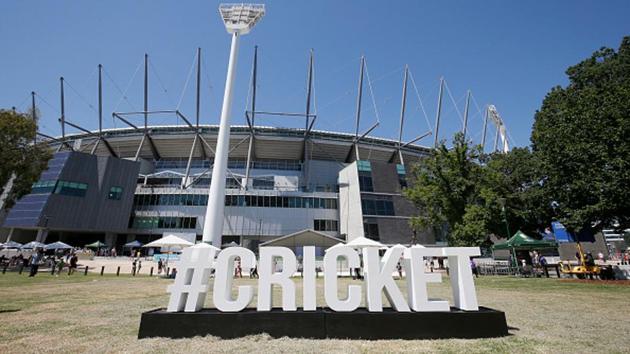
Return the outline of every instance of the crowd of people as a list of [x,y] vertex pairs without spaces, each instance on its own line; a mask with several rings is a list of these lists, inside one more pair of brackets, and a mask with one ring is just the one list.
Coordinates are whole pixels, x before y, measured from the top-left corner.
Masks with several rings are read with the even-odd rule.
[[44,266],[50,269],[52,275],[57,275],[57,276],[63,272],[64,267],[67,267],[68,271],[68,275],[72,275],[76,271],[78,264],[78,257],[76,252],[67,252],[64,254],[55,254],[46,256],[42,248],[34,250],[27,258],[21,252],[9,258],[4,255],[0,255],[0,267],[12,267],[17,268],[20,272],[25,268],[29,267],[29,277],[34,277],[38,272],[40,267]]

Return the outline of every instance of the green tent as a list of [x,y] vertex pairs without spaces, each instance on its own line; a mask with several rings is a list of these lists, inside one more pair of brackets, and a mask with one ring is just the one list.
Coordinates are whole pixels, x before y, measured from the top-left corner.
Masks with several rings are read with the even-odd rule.
[[502,243],[493,245],[492,248],[494,250],[529,250],[557,248],[557,243],[553,241],[542,240],[538,240],[530,237],[525,234],[519,230],[507,241]]
[[84,247],[91,248],[103,248],[108,246],[106,244],[101,242],[102,241],[97,241],[95,242],[87,245]]

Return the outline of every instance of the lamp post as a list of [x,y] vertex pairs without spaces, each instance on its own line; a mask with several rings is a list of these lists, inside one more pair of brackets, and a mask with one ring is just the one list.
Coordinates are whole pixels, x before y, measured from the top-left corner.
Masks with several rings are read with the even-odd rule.
[[265,5],[251,4],[223,4],[218,8],[227,31],[232,37],[230,54],[228,67],[218,136],[214,159],[210,186],[208,203],[204,221],[203,236],[203,242],[211,243],[215,246],[220,247],[222,239],[226,175],[229,148],[230,132],[230,121],[233,85],[238,51],[238,42],[239,36],[249,33],[253,27],[265,14]]

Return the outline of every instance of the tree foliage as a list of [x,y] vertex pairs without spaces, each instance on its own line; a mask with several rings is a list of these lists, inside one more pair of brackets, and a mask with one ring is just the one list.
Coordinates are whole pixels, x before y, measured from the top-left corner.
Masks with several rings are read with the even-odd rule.
[[478,245],[486,239],[486,219],[485,211],[481,206],[480,191],[482,183],[481,149],[477,147],[471,147],[461,134],[457,134],[453,140],[453,147],[449,150],[444,142],[426,158],[412,169],[412,187],[405,190],[405,195],[423,212],[411,220],[413,226],[421,228],[431,227],[438,230],[446,225],[450,232],[448,239],[449,245]]
[[13,186],[9,192],[5,201],[5,208],[10,208],[17,199],[30,191],[32,185],[39,177],[41,173],[46,167],[51,155],[44,144],[34,144],[36,133],[36,125],[33,119],[27,114],[18,113],[11,110],[0,110],[0,188],[4,189],[8,182],[13,178]]
[[412,225],[422,228],[431,227],[435,229],[448,228],[448,243],[453,246],[480,246],[490,233],[509,237],[519,229],[534,236],[550,220],[552,212],[543,190],[542,176],[539,163],[534,155],[526,148],[516,148],[506,154],[498,153],[487,155],[482,154],[480,146],[473,146],[458,133],[453,140],[453,147],[449,150],[444,142],[428,157],[415,166],[412,173],[413,182],[411,188],[406,189],[405,194],[421,211],[421,215],[412,218]]
[[608,48],[602,48],[590,57],[566,71],[570,82],[567,87],[555,87],[546,96],[540,110],[536,113],[532,136],[533,150],[545,173],[545,193],[557,203],[557,217],[570,230],[579,232],[582,228],[594,226],[598,228],[617,225],[620,230],[630,227],[630,37],[625,37],[617,52]]

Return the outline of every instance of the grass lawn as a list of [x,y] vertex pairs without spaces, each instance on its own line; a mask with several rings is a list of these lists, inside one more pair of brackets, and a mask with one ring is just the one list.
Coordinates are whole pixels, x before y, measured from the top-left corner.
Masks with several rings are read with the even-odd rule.
[[[630,286],[608,285],[597,283],[572,283],[554,279],[526,279],[502,277],[483,277],[476,280],[478,298],[481,305],[505,311],[511,335],[503,338],[471,340],[422,340],[412,341],[394,340],[372,341],[344,340],[273,339],[264,334],[226,341],[215,337],[198,337],[191,339],[137,339],[140,314],[145,311],[166,306],[168,299],[165,287],[173,281],[146,277],[82,275],[52,277],[48,274],[40,274],[34,278],[8,273],[0,276],[0,353],[47,352],[193,352],[210,352],[303,353],[336,352],[340,353],[435,352],[496,352],[500,353],[525,352],[547,353],[551,352],[572,353],[600,352],[605,353],[630,352]],[[431,285],[430,296],[450,299],[450,287],[445,279],[444,283]],[[323,280],[318,280],[318,304],[323,305]],[[301,304],[301,285],[297,279],[297,300]],[[235,285],[254,282],[248,279],[236,280]],[[343,279],[340,289],[354,281]],[[212,295],[208,294],[206,304],[209,308]],[[404,282],[399,282],[401,288],[406,295]]]

